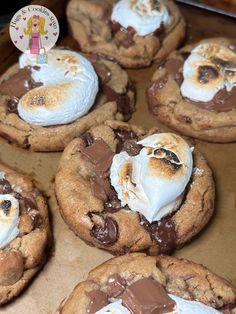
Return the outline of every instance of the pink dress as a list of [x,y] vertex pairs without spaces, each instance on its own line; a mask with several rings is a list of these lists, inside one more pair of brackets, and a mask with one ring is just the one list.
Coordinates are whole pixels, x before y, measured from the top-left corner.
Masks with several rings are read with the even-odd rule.
[[32,33],[31,36],[31,42],[30,53],[33,54],[39,54],[40,50],[40,34],[38,33]]

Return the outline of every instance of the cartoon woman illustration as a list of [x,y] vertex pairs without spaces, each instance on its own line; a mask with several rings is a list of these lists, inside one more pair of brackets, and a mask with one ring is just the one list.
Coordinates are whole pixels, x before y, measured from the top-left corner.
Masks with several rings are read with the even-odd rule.
[[41,42],[40,35],[45,35],[49,32],[47,30],[46,32],[44,28],[45,26],[45,18],[35,15],[34,15],[30,17],[27,22],[27,28],[24,28],[24,34],[30,36],[29,45],[31,55],[32,54],[38,54],[40,53],[40,49],[43,48]]

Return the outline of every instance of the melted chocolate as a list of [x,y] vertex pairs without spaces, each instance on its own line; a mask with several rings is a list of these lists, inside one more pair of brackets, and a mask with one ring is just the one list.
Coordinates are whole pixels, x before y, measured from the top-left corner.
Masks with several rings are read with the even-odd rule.
[[116,298],[121,295],[124,291],[126,286],[126,282],[120,275],[116,274],[109,276],[107,283],[107,293],[110,299],[111,298]]
[[94,140],[92,134],[88,132],[87,132],[85,133],[81,136],[81,137],[84,142],[85,146],[86,147],[87,147],[93,144]]
[[218,91],[212,100],[208,102],[199,102],[201,101],[196,102],[192,100],[186,99],[189,102],[198,107],[202,109],[211,110],[218,112],[227,112],[235,108],[236,108],[236,87],[232,87],[234,88],[229,92],[225,88]]
[[[234,87],[229,93],[226,88],[219,90],[212,100],[208,102],[202,102],[198,101],[196,102],[189,99],[185,98],[185,100],[198,107],[203,109],[216,111],[217,112],[226,112],[231,110],[236,107],[236,87]],[[148,90],[149,103],[149,107],[152,112],[154,112],[155,107],[162,104],[159,104],[156,96],[156,92],[164,87],[169,77],[164,77],[153,82]],[[182,60],[174,59],[169,59],[165,65],[168,75],[172,76],[176,80],[179,85],[181,85],[183,78],[182,74],[183,64]],[[209,82],[209,80],[216,78],[218,75],[218,71],[213,67],[207,66],[199,67],[199,80],[204,84]]]
[[140,223],[150,235],[153,240],[157,242],[159,249],[159,253],[168,253],[172,251],[172,250],[175,246],[176,237],[175,226],[173,220],[169,217],[162,218],[160,221],[155,221],[151,223],[149,223],[143,215],[139,214],[140,218]]
[[118,129],[114,130],[117,140],[118,138],[118,143],[116,149],[116,153],[118,153],[122,150],[124,145],[126,141],[130,141],[137,140],[138,138],[137,134],[134,131],[130,130],[121,129]]
[[0,179],[0,194],[10,194],[12,191],[11,185],[8,180],[4,179]]
[[13,96],[20,98],[24,95],[30,90],[34,88],[42,85],[42,83],[37,83],[32,79],[31,74],[31,67],[28,66],[21,69],[7,80],[3,80],[1,84],[0,85],[0,93],[4,95]]
[[103,225],[94,225],[91,231],[91,234],[100,244],[105,245],[107,246],[112,245],[117,241],[118,237],[118,226],[115,220],[110,217],[105,217],[103,218],[104,222]]
[[86,292],[87,295],[90,299],[90,303],[86,313],[90,314],[94,314],[99,310],[106,306],[108,303],[108,299],[107,295],[103,292],[99,290],[92,290],[94,291]]
[[97,61],[91,63],[93,64],[93,65],[97,74],[99,77],[103,85],[104,84],[105,84],[110,81],[111,77],[111,73],[109,69],[105,64],[101,63],[100,63]]
[[19,98],[15,97],[16,96],[11,96],[7,101],[7,109],[9,113],[13,113],[18,114],[17,106],[19,101]]
[[149,314],[158,314],[169,313],[173,312],[176,304],[175,301],[170,298],[165,290],[161,284],[155,280],[148,278],[143,278],[128,286],[122,296],[122,304],[132,312],[130,313]]
[[[128,119],[134,111],[134,106],[131,105],[130,100],[127,94],[127,92],[122,94],[120,94],[115,91],[110,87],[107,85],[103,85],[102,88],[103,92],[106,96],[107,98],[107,102],[111,101],[115,101],[117,104],[118,113],[119,112],[121,113]],[[129,82],[127,87],[127,91],[130,90],[134,91],[134,88],[130,82]]]
[[29,213],[31,210],[36,209],[37,209],[37,207],[36,203],[31,200],[30,198],[23,197],[19,200],[20,206],[21,211],[26,211],[24,212]]
[[117,194],[114,189],[114,194],[110,200],[104,203],[104,209],[106,212],[110,212],[113,213],[118,211],[122,209],[121,203],[117,196]]
[[135,44],[133,38],[136,32],[134,28],[132,27],[128,27],[127,29],[121,26],[118,22],[112,21],[111,21],[110,25],[112,30],[112,34],[115,39],[117,45],[119,46],[123,46],[124,48],[128,48]]

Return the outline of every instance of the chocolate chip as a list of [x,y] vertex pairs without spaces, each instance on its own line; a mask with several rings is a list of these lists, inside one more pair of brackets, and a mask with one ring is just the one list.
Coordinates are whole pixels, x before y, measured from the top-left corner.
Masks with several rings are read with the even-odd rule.
[[19,98],[14,96],[10,96],[12,97],[8,98],[6,108],[7,106],[7,111],[10,113],[14,113],[18,114],[18,110],[17,107],[19,102]]
[[159,249],[159,253],[170,253],[174,247],[175,245],[176,238],[175,225],[173,220],[169,217],[162,218],[160,221],[156,221],[151,223],[149,223],[143,215],[139,214],[140,218],[140,223],[150,235],[152,239],[156,241],[158,245]]
[[0,194],[9,194],[13,191],[12,190],[11,186],[8,180],[4,179],[0,179]]
[[110,217],[106,217],[102,219],[104,220],[103,226],[96,224],[93,227],[91,231],[91,234],[100,244],[105,245],[107,246],[112,245],[118,240],[118,226],[116,221]]
[[104,203],[104,209],[106,212],[110,212],[113,213],[118,211],[122,209],[122,207],[120,201],[117,197],[117,194],[115,194],[115,196],[111,200]]
[[21,211],[24,211],[28,213],[32,210],[35,209],[37,209],[37,205],[30,199],[25,197],[23,198],[19,201],[20,203],[20,207]]
[[128,140],[124,142],[123,146],[123,150],[127,152],[130,156],[134,156],[138,155],[141,149],[142,149],[142,145],[136,144],[138,143],[134,140]]
[[9,210],[11,206],[11,201],[9,200],[5,200],[1,202],[0,206],[3,211],[5,215],[8,215],[9,214]]
[[94,291],[86,292],[86,294],[90,299],[89,307],[88,308],[86,312],[88,314],[94,314],[108,304],[108,297],[103,291],[97,290],[92,290]]
[[118,140],[118,143],[116,149],[116,153],[119,153],[123,148],[124,143],[128,140],[137,140],[138,138],[137,134],[133,131],[131,130],[119,129],[115,129],[117,130],[114,130],[115,135]]

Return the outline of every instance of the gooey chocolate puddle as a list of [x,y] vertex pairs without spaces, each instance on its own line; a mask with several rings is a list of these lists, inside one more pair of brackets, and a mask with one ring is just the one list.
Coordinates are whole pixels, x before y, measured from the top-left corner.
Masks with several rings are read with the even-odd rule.
[[[91,178],[90,183],[91,189],[94,196],[103,201],[104,205],[104,213],[114,213],[119,210],[124,209],[121,204],[116,192],[111,185],[109,177],[112,161],[114,154],[106,143],[101,139],[94,140],[91,134],[87,132],[82,137],[85,147],[80,151],[84,156],[94,164],[94,176]],[[151,238],[158,244],[160,253],[170,252],[174,248],[176,239],[175,225],[172,219],[168,217],[164,217],[160,221],[149,223],[144,216],[140,215],[140,225],[149,233]],[[103,222],[101,225],[94,224],[90,234],[102,245],[112,245],[117,241],[119,234],[119,230],[117,222],[111,217],[103,215],[103,213],[94,213],[91,215],[99,215]],[[120,153],[122,151],[126,151],[131,156],[138,155],[143,146],[136,143],[139,139],[135,131],[119,128],[114,130],[117,140],[116,153]],[[125,209],[129,209],[127,205]]]
[[[179,55],[183,58],[182,62],[180,59],[174,58],[168,59],[164,65],[166,70],[167,74],[158,80],[152,82],[148,90],[149,103],[149,107],[151,111],[155,113],[155,107],[161,105],[156,98],[156,92],[164,87],[168,80],[168,76],[174,78],[178,85],[181,86],[183,79],[183,66],[185,61],[190,53],[182,51]],[[235,108],[236,108],[236,87],[233,87],[229,93],[225,88],[218,91],[212,100],[207,102],[195,101],[185,98],[184,99],[188,102],[202,109],[215,111],[218,112],[227,112]],[[210,67],[203,70],[205,71],[201,73],[201,80],[205,81],[212,76],[212,70]],[[236,43],[229,44],[230,49],[236,52]]]
[[169,313],[173,312],[176,306],[175,301],[170,298],[165,290],[161,284],[157,281],[151,278],[143,278],[138,280],[133,283],[130,283],[123,278],[118,274],[112,274],[108,279],[107,284],[107,294],[100,290],[94,290],[86,293],[90,298],[90,303],[86,313],[95,314],[99,310],[110,303],[110,298],[115,298],[119,297],[122,301],[122,305],[128,309],[131,313],[148,314],[160,314]]
[[[17,106],[20,98],[24,96],[30,90],[43,85],[43,84],[39,82],[35,82],[31,76],[31,72],[32,66],[28,66],[18,70],[18,72],[14,74],[10,77],[7,79],[2,81],[0,85],[0,94],[6,95],[10,97],[7,101],[7,104],[6,104],[8,112],[13,113],[17,113]],[[35,70],[36,70],[40,69],[36,65]]]

